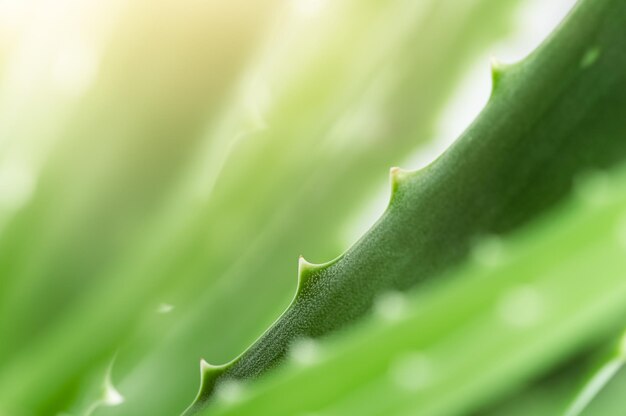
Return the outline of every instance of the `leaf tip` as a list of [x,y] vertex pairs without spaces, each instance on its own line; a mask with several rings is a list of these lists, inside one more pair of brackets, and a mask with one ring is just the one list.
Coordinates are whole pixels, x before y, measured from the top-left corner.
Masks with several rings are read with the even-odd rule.
[[392,201],[398,190],[410,175],[415,172],[396,167],[391,167],[389,175],[390,179],[391,191],[391,201]]
[[397,167],[391,167],[390,170],[390,174],[392,177],[396,177],[400,178],[405,176],[411,173],[411,171]]
[[492,56],[490,59],[491,72],[492,84],[492,93],[497,89],[500,84],[503,75],[506,71],[509,65],[504,63],[498,59]]
[[206,371],[210,371],[210,369],[214,367],[205,360],[201,358],[200,363],[200,367],[201,375],[203,375]]
[[391,167],[390,170],[390,180],[392,184],[392,185],[401,183],[404,179],[410,175],[411,171],[407,170],[397,167]]
[[309,262],[300,254],[298,261],[298,293],[302,289],[303,285],[308,281],[313,274],[320,266]]
[[196,413],[205,406],[210,397],[212,396],[219,378],[226,370],[230,364],[218,365],[213,365],[209,363],[204,359],[200,359],[200,387],[194,402],[183,412],[182,416],[188,416]]
[[214,387],[218,377],[226,370],[227,365],[213,365],[209,363],[206,360],[202,359],[200,361],[200,370],[201,380],[200,391],[199,395],[207,395],[211,393]]

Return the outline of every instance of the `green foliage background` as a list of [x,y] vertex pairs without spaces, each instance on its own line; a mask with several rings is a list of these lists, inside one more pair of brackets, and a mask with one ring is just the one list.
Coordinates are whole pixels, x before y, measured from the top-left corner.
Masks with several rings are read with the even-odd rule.
[[[471,65],[518,31],[526,0],[269,1],[63,1],[0,5],[0,100],[0,415],[176,415],[191,403],[199,387],[199,360],[223,364],[245,350],[286,308],[295,291],[298,255],[322,263],[338,256],[354,242],[349,230],[386,183],[390,166],[411,167],[439,134],[444,111]],[[228,385],[204,414],[286,415],[423,414],[579,414],[609,415],[621,410],[620,391],[625,382],[619,338],[624,321],[623,243],[624,174],[619,170],[582,178],[576,194],[511,237],[479,240],[468,262],[450,271],[451,277],[408,294],[382,292],[373,315],[323,341],[298,340],[287,364],[256,382]],[[507,323],[539,322],[528,332],[514,332],[491,316],[494,303]],[[427,390],[431,377],[442,382]],[[434,366],[432,356],[446,365]]]

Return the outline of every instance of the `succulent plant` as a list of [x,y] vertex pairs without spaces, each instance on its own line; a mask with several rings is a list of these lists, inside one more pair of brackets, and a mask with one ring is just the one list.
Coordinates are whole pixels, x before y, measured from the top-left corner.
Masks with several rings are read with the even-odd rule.
[[[126,2],[111,0],[97,4],[79,1],[28,15],[13,47],[5,36],[4,3],[0,8],[0,210],[0,416],[61,415],[376,415],[381,414],[606,415],[622,408],[626,286],[621,275],[626,247],[626,124],[626,7],[621,0],[581,0],[546,40],[524,60],[508,64],[492,59],[490,96],[484,109],[452,145],[428,165],[416,170],[390,169],[390,199],[381,218],[346,251],[346,230],[365,210],[376,189],[384,187],[389,166],[411,166],[438,133],[441,116],[471,63],[515,30],[523,0],[422,1],[322,0],[201,2],[172,0]],[[321,264],[309,263],[306,259],[335,259]],[[197,364],[200,357],[200,389],[197,395]]]
[[[586,1],[580,4],[561,27],[539,48],[521,62],[509,65],[494,62],[492,68],[493,89],[489,103],[478,118],[450,149],[429,166],[414,173],[391,168],[391,201],[386,212],[373,228],[346,253],[329,263],[313,265],[300,258],[296,296],[288,309],[256,343],[229,364],[218,366],[202,363],[202,386],[190,414],[203,407],[219,384],[255,377],[273,367],[283,358],[291,342],[298,338],[317,338],[347,325],[372,309],[376,296],[387,291],[403,291],[438,276],[467,256],[472,243],[482,236],[503,235],[523,225],[555,204],[568,194],[576,177],[585,171],[605,169],[621,161],[626,155],[624,116],[626,109],[623,87],[626,83],[626,64],[619,39],[623,39],[626,9],[615,2]],[[498,246],[490,247],[487,242],[485,256],[497,256]]]

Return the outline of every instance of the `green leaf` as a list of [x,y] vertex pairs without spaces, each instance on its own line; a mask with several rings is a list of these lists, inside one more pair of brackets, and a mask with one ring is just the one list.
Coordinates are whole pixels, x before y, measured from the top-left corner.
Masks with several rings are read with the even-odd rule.
[[[483,235],[503,234],[518,227],[561,200],[570,190],[574,179],[579,173],[592,169],[604,169],[622,160],[626,154],[624,115],[626,111],[626,98],[622,92],[626,82],[626,60],[621,49],[622,40],[626,38],[626,6],[616,0],[582,1],[563,25],[536,51],[522,62],[497,71],[493,92],[489,103],[479,117],[453,146],[433,164],[419,172],[399,175],[392,170],[392,199],[386,213],[360,241],[338,259],[312,271],[289,308],[267,332],[243,354],[218,371],[207,372],[196,402],[187,413],[192,414],[203,408],[218,384],[254,377],[277,365],[282,359],[292,341],[300,337],[318,337],[343,327],[369,311],[377,294],[390,290],[403,290],[440,274],[466,256],[473,240]],[[603,198],[601,188],[593,187],[593,193],[585,196],[593,200]]]
[[[173,97],[191,98],[183,91],[198,78],[210,84],[216,80],[170,70],[160,63],[189,41],[187,33],[208,28],[200,13],[183,28],[156,23],[142,15],[144,6],[135,7],[109,49],[112,63],[93,93],[85,98],[79,115],[68,111],[67,133],[46,169],[47,182],[40,185],[31,205],[3,236],[3,265],[11,291],[7,291],[3,327],[11,340],[1,344],[3,367],[0,371],[0,401],[4,407],[48,414],[70,408],[80,386],[119,349],[114,373],[127,400],[123,406],[97,412],[173,412],[185,406],[195,393],[197,356],[229,357],[246,346],[283,307],[294,284],[292,274],[299,251],[320,258],[338,253],[343,247],[341,226],[385,180],[381,172],[432,137],[436,118],[469,59],[509,29],[516,1],[482,0],[460,10],[456,1],[379,3],[350,0],[337,5],[322,34],[314,27],[304,45],[297,35],[277,57],[263,49],[260,62],[251,62],[251,74],[268,83],[272,93],[270,107],[246,108],[248,97],[228,89],[237,65],[245,56],[245,48],[223,63],[224,81],[218,81],[220,94],[206,94],[207,88],[192,88],[194,98],[184,104]],[[154,78],[167,83],[152,91],[153,77],[142,79],[142,95],[135,97],[137,75],[133,63],[146,57],[123,52],[135,44],[127,41],[127,31],[146,39],[183,38],[162,43],[152,59]],[[175,167],[167,146],[159,150],[160,161],[144,166],[143,145],[184,140],[189,157]],[[93,151],[88,140],[78,151],[74,145],[95,130],[118,140],[99,140],[101,151]],[[260,18],[251,12],[255,25],[243,24],[242,44],[250,44]],[[211,50],[200,62],[192,46],[185,54],[202,69],[218,54]],[[162,301],[176,306],[167,317],[154,312]],[[208,326],[229,335],[216,344],[210,331],[197,331]],[[137,175],[136,166],[147,168],[146,181],[127,181]],[[165,132],[154,126],[154,113],[169,124]],[[177,17],[159,9],[154,15],[166,22]],[[210,98],[211,115],[204,112],[202,97]],[[373,116],[382,119],[381,128],[370,129]],[[161,174],[175,179],[167,186],[158,181]],[[134,96],[133,112],[116,102],[128,102]],[[493,25],[475,25],[482,18],[491,18]],[[125,117],[114,117],[106,108],[115,108]],[[172,342],[171,328],[177,327],[179,338]],[[243,321],[234,328],[228,323],[237,317]],[[41,228],[52,229],[40,239]],[[115,164],[121,159],[127,162],[121,169]],[[198,310],[212,315],[200,319]],[[52,202],[41,196],[57,195]],[[333,203],[333,212],[322,209]],[[112,208],[109,201],[123,201]],[[178,64],[187,69],[186,59]]]
[[412,414],[435,415],[472,414],[602,340],[612,336],[626,324],[626,284],[622,272],[626,264],[626,169],[622,168],[599,186],[589,185],[604,194],[603,203],[578,196],[570,199],[556,210],[500,241],[496,251],[493,239],[475,246],[471,260],[429,288],[378,300],[375,312],[354,327],[327,340],[309,341],[305,349],[297,343],[291,345],[289,361],[278,370],[255,382],[230,380],[217,388],[215,399],[201,414],[208,415],[303,414],[344,415]]

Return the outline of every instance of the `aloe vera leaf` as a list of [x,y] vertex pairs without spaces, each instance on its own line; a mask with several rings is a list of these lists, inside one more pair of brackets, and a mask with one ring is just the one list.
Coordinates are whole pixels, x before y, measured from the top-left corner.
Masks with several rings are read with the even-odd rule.
[[[289,163],[294,166],[283,169],[259,169],[266,161],[251,164],[244,156],[236,155],[229,162],[229,166],[238,166],[225,173],[219,195],[213,195],[212,199],[221,201],[215,204],[208,204],[214,215],[205,215],[205,223],[195,224],[199,231],[208,228],[213,230],[221,224],[214,224],[214,218],[219,217],[222,223],[229,224],[229,240],[216,242],[215,237],[220,232],[204,233],[206,242],[202,242],[192,239],[188,241],[190,254],[195,252],[191,247],[200,245],[212,253],[222,253],[224,260],[242,256],[241,249],[249,238],[249,229],[261,229],[255,234],[270,235],[261,244],[265,245],[279,239],[273,232],[264,231],[268,223],[276,229],[276,222],[286,233],[293,234],[293,224],[297,224],[306,210],[318,218],[317,210],[308,207],[312,204],[322,202],[342,191],[337,208],[349,212],[356,206],[370,187],[367,179],[377,176],[376,169],[383,169],[386,163],[380,160],[397,160],[418,144],[414,136],[430,136],[432,122],[441,104],[433,106],[433,102],[442,103],[451,86],[450,82],[436,81],[431,75],[435,72],[446,72],[437,79],[452,78],[462,66],[457,63],[463,61],[459,54],[465,54],[486,34],[481,30],[465,32],[466,38],[461,39],[459,35],[480,11],[486,9],[489,2],[480,4],[460,21],[464,26],[440,39],[442,49],[447,49],[446,53],[437,52],[432,54],[433,62],[415,69],[415,64],[408,66],[413,70],[393,82],[392,93],[383,98],[389,102],[388,106],[381,105],[381,112],[390,112],[388,124],[396,126],[386,133],[394,137],[392,146],[384,135],[374,139],[374,144],[364,145],[355,140],[351,147],[349,154],[324,151],[320,152],[318,131],[325,134],[332,124],[328,120],[328,111],[323,109],[334,106],[328,105],[334,101],[347,102],[346,98],[336,99],[343,96],[351,97],[353,105],[347,105],[349,115],[363,98],[353,92],[330,95],[318,106],[306,104],[313,116],[306,116],[307,122],[278,122],[276,127],[272,125],[273,114],[268,115],[268,122],[272,127],[255,135],[253,141],[258,142],[285,135],[297,135],[301,138],[296,141],[295,150],[291,144],[280,143],[274,139],[269,145],[272,161],[280,158],[280,163]],[[429,109],[410,115],[398,116],[409,98],[405,91],[407,85],[425,85],[425,79],[429,79],[429,86],[440,84],[438,91],[428,94],[431,105]],[[214,257],[221,257],[215,254],[209,255],[202,251],[199,259],[195,259],[191,256],[184,262],[194,276],[208,273],[220,275],[224,269]],[[316,90],[322,89],[317,84],[304,79],[303,83],[308,85],[297,101],[289,100],[274,112],[287,119],[304,118],[299,110],[294,112],[292,108],[301,108],[303,102],[309,102],[305,93],[311,88],[308,84],[315,84]],[[177,283],[173,289],[183,294],[178,295],[180,299],[188,299],[198,291],[198,285],[207,285],[202,279],[189,279],[196,284],[190,288]],[[316,243],[307,245],[308,238],[303,240],[304,250],[308,249],[319,256],[336,250],[327,248],[322,251],[321,246],[329,246],[328,241],[324,244]],[[329,222],[328,228],[335,228],[348,214],[342,212],[332,215],[326,214],[319,220]],[[284,203],[279,212],[268,218],[263,212],[276,210],[272,201],[279,197],[285,201],[293,200],[300,205],[294,208],[291,203]],[[447,3],[445,7],[439,6],[436,22],[446,21],[452,5]],[[401,38],[402,42],[419,37],[430,30],[419,29]],[[358,87],[363,88],[369,78],[354,71],[350,70],[351,77],[359,79]],[[399,15],[408,13],[405,9],[396,7],[394,16],[385,16],[384,22],[397,19]],[[364,71],[368,75],[378,63],[384,59],[378,57],[368,64]],[[364,60],[363,55],[373,55],[367,48],[354,56],[352,60],[360,62]],[[392,56],[405,54],[404,48],[391,54],[392,61],[404,66],[399,57]],[[282,187],[276,187],[277,182],[293,190],[287,196],[280,196]],[[326,87],[332,91],[344,78],[338,77]],[[362,29],[373,33],[372,38],[380,37],[379,33],[371,29],[371,25],[366,25]],[[245,191],[250,185],[250,176],[255,178],[254,192]],[[258,198],[258,189],[266,188],[270,190],[262,198]],[[248,211],[251,204],[262,214],[249,215]],[[233,198],[250,201],[247,203],[223,202]],[[248,148],[249,142],[240,146],[245,148],[244,154],[255,153]],[[258,159],[267,159],[268,151],[259,152]],[[359,167],[367,167],[367,172],[356,175]],[[421,43],[412,45],[417,49],[427,49]],[[368,44],[369,37],[358,42]],[[214,205],[220,205],[222,209],[214,211]],[[292,268],[292,264],[283,260],[283,264]],[[312,134],[298,132],[302,130],[315,132]],[[266,170],[271,173],[268,178],[264,178]],[[413,106],[421,105],[416,98]],[[327,167],[319,170],[321,162]],[[230,177],[230,173],[237,173],[234,179]],[[418,126],[416,119],[424,119]],[[339,118],[334,112],[331,118]],[[348,69],[353,69],[353,65],[347,65]],[[235,178],[243,177],[238,183]],[[326,60],[319,60],[328,66]],[[428,13],[428,17],[433,17],[433,13]],[[228,211],[222,207],[232,207]],[[317,190],[315,196],[311,189]],[[180,264],[175,268],[180,271]],[[223,264],[231,262],[222,260]],[[372,151],[373,146],[377,152]],[[402,87],[404,91],[398,91]]]
[[292,345],[289,363],[257,382],[233,381],[219,389],[215,400],[201,415],[293,414],[418,414],[433,415],[469,414],[517,388],[601,340],[612,335],[624,325],[626,284],[620,276],[624,266],[626,206],[626,170],[622,168],[609,180],[610,186],[593,186],[592,197],[577,197],[495,245],[491,239],[475,246],[471,260],[453,272],[450,278],[422,291],[412,292],[397,299],[400,308],[386,302],[382,303],[375,314],[349,330],[336,335],[330,340],[314,341],[314,348],[303,349]]
[[[75,309],[81,313],[76,313],[72,320],[75,326],[58,325],[63,332],[51,339],[54,341],[48,344],[36,342],[36,348],[40,353],[31,355],[41,357],[39,363],[43,362],[46,364],[37,366],[41,375],[48,366],[61,365],[61,361],[47,358],[45,357],[55,356],[59,354],[64,354],[66,350],[59,345],[67,342],[63,340],[70,334],[73,339],[83,343],[82,345],[88,346],[81,353],[92,357],[98,349],[103,350],[102,345],[96,345],[96,340],[111,339],[117,340],[125,335],[112,326],[127,324],[126,319],[118,319],[114,324],[108,323],[106,324],[109,329],[106,334],[85,334],[79,337],[75,328],[83,327],[86,325],[94,325],[95,322],[106,321],[111,322],[111,310],[120,316],[128,316],[127,309],[131,305],[124,301],[124,299],[120,299],[118,303],[108,303],[106,307],[102,307],[99,313],[85,313],[85,308],[80,307],[90,303],[90,298],[81,300],[78,304],[80,306]],[[476,43],[478,38],[485,36],[484,30],[477,30],[474,35],[470,36],[465,31],[465,37],[463,37],[463,44],[458,46],[462,53],[455,53],[454,50],[447,50],[447,58],[453,63],[470,54],[466,51],[472,49],[467,47],[472,45],[472,42]],[[460,64],[451,65],[448,61],[446,67],[441,76],[442,78],[459,71]],[[110,291],[98,292],[98,296],[110,298],[116,297],[119,298],[118,289],[114,288]],[[54,371],[60,380],[62,374],[73,374],[71,370],[64,364],[60,371]],[[190,369],[189,376],[190,384],[195,382],[195,372]],[[450,35],[451,39],[446,42],[460,42],[461,37]],[[474,15],[479,13],[480,9],[474,11],[469,16],[464,18],[468,20],[472,20]],[[157,273],[159,268],[153,265],[146,270],[151,273],[156,269]],[[35,404],[32,397],[28,397],[28,401],[31,406]],[[139,292],[134,300],[136,301],[145,294]],[[402,148],[398,146],[394,151],[398,154],[402,152]],[[446,19],[445,13],[441,12],[439,19]],[[350,166],[346,162],[341,168],[346,169]],[[321,245],[326,242],[319,239],[317,245]],[[342,176],[341,179],[347,184],[349,181]],[[30,365],[35,365],[35,363],[29,358]],[[143,292],[145,292],[145,288],[137,286]],[[293,219],[297,217],[294,212],[291,216]],[[445,93],[445,90],[439,93],[442,97]],[[129,276],[125,273],[121,273],[120,276]],[[190,389],[186,389],[188,394],[193,391]],[[457,32],[463,32],[463,26]],[[31,354],[22,354],[24,358]],[[379,164],[383,164],[380,160],[375,162]],[[20,385],[23,385],[26,392],[26,383]],[[402,84],[402,79],[397,82]],[[433,107],[433,113],[437,110]],[[401,93],[396,90],[395,94]],[[488,31],[494,30],[490,27]],[[487,6],[483,5],[481,7],[485,8]],[[133,301],[132,306],[136,304]],[[52,338],[43,338],[49,340]],[[435,72],[432,68],[430,71]],[[38,378],[39,382],[43,381]],[[21,373],[26,375],[29,373]],[[433,116],[428,116],[427,119]],[[328,192],[329,196],[332,193]],[[348,199],[348,194],[345,198]],[[289,265],[290,269],[293,266]],[[76,363],[81,362],[77,360]]]
[[480,415],[503,415],[519,416],[530,414],[539,415],[564,414],[572,409],[585,413],[590,403],[595,401],[597,396],[605,390],[608,383],[616,377],[615,370],[619,371],[616,360],[619,356],[618,347],[620,343],[611,338],[610,340],[603,340],[582,353],[552,369],[527,385],[480,410]]
[[570,390],[568,405],[564,407],[564,416],[587,416],[618,413],[623,407],[623,398],[621,394],[623,390],[625,377],[624,365],[625,361],[624,356],[625,337],[623,331],[619,338],[605,344],[612,347],[609,353],[605,353],[602,360],[597,360],[591,370],[586,372],[585,377],[576,386],[576,394],[572,395]]
[[[226,357],[250,342],[251,335],[258,332],[288,300],[286,290],[294,283],[275,281],[271,288],[264,284],[259,274],[270,268],[278,276],[290,276],[293,264],[285,263],[285,253],[292,252],[294,258],[297,254],[294,239],[300,239],[303,252],[314,252],[321,246],[328,244],[327,238],[320,238],[317,222],[311,221],[302,222],[301,217],[318,218],[323,225],[342,217],[335,211],[329,214],[311,206],[318,198],[322,201],[333,196],[333,190],[343,190],[335,202],[338,208],[354,205],[358,200],[353,198],[354,188],[343,185],[341,189],[323,179],[333,175],[340,185],[355,179],[349,168],[354,161],[344,159],[331,166],[319,177],[327,188],[321,189],[311,180],[311,190],[300,185],[296,193],[301,205],[285,210],[280,210],[277,216],[279,228],[255,243],[254,255],[244,255],[244,266],[239,258],[235,273],[229,273],[223,277],[224,284],[209,286],[210,294],[203,303],[208,306],[197,307],[183,331],[178,331],[167,340],[165,346],[153,353],[127,378],[122,377],[120,389],[132,391],[135,397],[129,397],[123,407],[106,409],[107,414],[147,411],[146,406],[162,410],[165,402],[172,403],[174,397],[186,397],[194,386],[196,369],[188,365],[188,357],[205,355],[208,346],[208,354]],[[140,398],[149,392],[166,387],[158,382],[160,375],[178,379],[167,387],[167,394],[159,395],[150,405]],[[361,167],[385,164],[379,153],[369,155],[367,165],[360,155],[357,160]],[[472,41],[472,30],[464,31],[462,26],[456,33],[464,33],[464,42]],[[209,334],[214,331],[226,334],[217,344]],[[276,298],[277,293],[284,299],[282,303],[268,304],[267,298]],[[372,176],[373,168],[370,172],[357,169],[361,180]],[[455,49],[445,49],[450,59],[459,59]],[[402,150],[402,146],[391,146],[386,142],[383,149],[392,149],[397,153]],[[207,324],[214,326],[203,335],[198,333],[197,327],[206,328]],[[227,325],[229,314],[239,322],[236,326]],[[348,156],[359,153],[360,149],[357,145]],[[285,206],[291,194],[280,198]],[[206,273],[207,267],[200,267],[196,274]],[[479,8],[471,14],[472,18],[483,9]],[[139,393],[137,386],[141,386],[146,393]],[[302,239],[294,234],[294,230],[306,238]],[[397,84],[410,85],[410,80]],[[327,196],[320,199],[320,191]],[[237,301],[228,300],[237,295]],[[475,34],[484,36],[480,30]],[[245,310],[238,306],[246,304]],[[180,295],[181,300],[187,297]],[[399,137],[392,133],[391,137]],[[454,42],[460,42],[460,37]]]
[[[590,408],[599,396],[603,396],[611,384],[615,384],[624,365],[623,334],[617,341],[613,339],[603,342],[598,346],[566,363],[549,374],[543,379],[507,398],[492,408],[482,412],[480,414],[493,415],[505,414],[516,415],[535,414],[539,415],[560,414],[567,416],[576,416],[594,414]],[[609,410],[604,410],[604,414],[610,414]]]
[[587,382],[582,388],[578,394],[567,408],[565,412],[565,416],[577,416],[584,414],[585,410],[594,399],[618,373],[624,365],[624,354],[620,351],[618,354],[602,364],[589,378]]
[[593,399],[581,414],[584,416],[599,416],[609,414],[619,414],[623,408],[623,398],[620,394],[624,391],[624,387],[626,384],[626,372],[623,366]]
[[[337,228],[349,214],[354,200],[358,201],[362,199],[359,194],[362,184],[355,191],[355,175],[372,179],[384,164],[381,160],[398,158],[398,149],[406,149],[407,143],[394,140],[392,147],[389,142],[376,144],[371,148],[362,149],[357,145],[352,152],[358,156],[340,154],[323,163],[331,165],[322,172],[316,172],[315,176],[294,190],[294,203],[279,210],[270,224],[270,231],[254,242],[254,250],[250,256],[246,253],[240,254],[234,271],[227,274],[222,279],[232,294],[245,292],[249,302],[259,301],[258,290],[274,290],[278,286],[284,297],[288,296],[285,289],[293,285],[292,279],[282,282],[282,288],[275,279],[274,284],[269,287],[253,277],[257,275],[259,268],[264,269],[263,265],[280,263],[279,267],[285,273],[277,273],[278,277],[289,276],[294,266],[293,261],[299,251],[317,253],[321,252],[320,247],[328,244],[328,238],[314,231],[319,224],[312,221],[302,221],[303,214],[318,219],[324,229]],[[208,294],[211,302],[224,296],[218,286],[209,286]],[[332,212],[318,211],[323,207],[322,202],[332,198],[336,201],[337,209]],[[397,85],[414,84],[422,84],[424,75],[420,74],[409,80],[401,79]],[[299,234],[306,236],[298,248],[293,248],[294,230]],[[394,92],[393,100],[397,103],[393,108],[404,106],[400,101],[408,98]],[[207,322],[207,318],[198,314],[195,318],[199,326]],[[279,258],[286,252],[294,253],[291,261]],[[223,317],[225,304],[215,309]],[[408,120],[397,119],[398,124],[408,124]],[[416,133],[422,131],[423,126],[415,126]],[[232,314],[240,314],[239,308],[233,308]],[[433,118],[433,114],[421,116],[428,120]],[[466,33],[466,39],[472,34],[459,29],[459,33]],[[400,131],[393,130],[392,136],[400,135]],[[368,172],[361,172],[356,168],[366,168]],[[203,265],[199,270],[206,270],[208,265]],[[389,157],[381,157],[381,154],[389,153]],[[210,258],[203,261],[209,264]],[[451,66],[448,61],[445,66]],[[238,275],[248,275],[243,278]],[[326,184],[321,188],[320,183]],[[407,135],[413,136],[414,132]],[[186,295],[179,298],[185,299]],[[250,319],[255,319],[251,314]]]
[[503,233],[515,228],[533,216],[551,206],[568,193],[575,173],[594,168],[604,168],[620,161],[626,150],[620,138],[625,132],[621,121],[625,113],[624,71],[614,70],[625,66],[619,45],[624,36],[625,6],[608,1],[582,2],[548,41],[524,61],[506,68],[494,68],[494,89],[489,103],[479,117],[450,150],[429,167],[417,173],[392,172],[393,195],[387,213],[360,241],[336,261],[318,267],[306,266],[300,273],[300,288],[291,306],[271,328],[247,351],[228,365],[206,373],[201,390],[189,413],[197,412],[211,395],[215,384],[224,380],[254,377],[274,366],[283,356],[290,341],[299,336],[317,337],[339,328],[369,310],[375,294],[386,289],[405,289],[428,276],[436,275],[466,254],[472,237],[486,233]]
[[[433,133],[433,123],[454,83],[450,81],[458,77],[462,65],[469,57],[468,51],[475,50],[489,34],[493,37],[502,32],[504,28],[493,28],[493,33],[477,27],[472,23],[494,3],[487,1],[475,4],[464,13],[451,14],[456,4],[439,2],[431,7],[419,21],[416,29],[395,41],[403,46],[386,58],[395,65],[408,68],[387,87],[391,92],[384,95],[381,103],[375,103],[375,110],[388,126],[381,132],[357,131],[351,134],[360,135],[369,134],[373,136],[363,140],[373,143],[360,144],[358,139],[350,143],[350,152],[336,152],[318,144],[320,137],[327,135],[330,124],[324,120],[327,116],[321,111],[308,129],[296,123],[287,130],[271,128],[259,135],[279,136],[286,134],[305,136],[299,130],[314,131],[305,141],[307,148],[298,143],[297,151],[306,156],[299,158],[287,151],[284,159],[299,167],[289,169],[290,175],[282,181],[273,176],[263,185],[256,184],[255,188],[263,186],[276,189],[262,198],[244,190],[249,186],[247,179],[235,184],[226,176],[222,189],[240,199],[248,198],[258,211],[259,203],[267,200],[292,198],[299,206],[288,204],[270,219],[270,224],[278,224],[285,236],[278,236],[272,231],[260,244],[264,249],[263,257],[268,258],[266,244],[291,238],[295,228],[308,235],[313,228],[336,229],[363,199],[372,182],[380,180],[380,172],[387,169],[387,164],[397,162]],[[243,223],[242,230],[252,229],[268,223],[266,217],[247,214],[248,203],[241,204],[241,210],[219,211],[219,218],[227,224]],[[334,246],[318,236],[319,241],[309,242],[313,237],[303,238],[298,250],[319,258],[338,252]],[[203,254],[191,274],[198,275],[208,270],[221,272],[214,258]],[[259,164],[254,164],[246,171],[246,160],[234,158],[228,165],[245,167],[233,169],[241,176],[258,178],[263,172],[253,173]],[[490,12],[504,24],[508,15],[513,14],[515,2],[500,3]],[[234,238],[232,246],[224,258],[231,259],[236,252],[241,257],[241,242],[245,240],[245,232],[240,239]],[[204,286],[203,279],[192,279],[197,285],[179,295],[179,299],[187,299]],[[336,204],[338,212],[319,212],[323,202],[332,199],[338,199]],[[411,42],[412,50],[424,50],[418,63],[416,58],[411,59],[403,43]],[[207,235],[207,246],[217,251],[225,243],[213,241],[218,232]],[[397,8],[392,16],[385,16],[384,23],[399,20],[401,15],[408,13],[404,8]],[[361,99],[356,97],[339,118],[347,118]],[[444,37],[439,35],[441,22],[455,26],[455,30],[448,31]],[[302,215],[316,219],[316,226],[306,230],[309,222],[303,224]],[[276,182],[293,191],[287,196],[281,196],[282,187],[276,187]],[[363,59],[362,55],[372,55],[368,48],[353,60],[360,63]],[[281,260],[284,267],[292,267],[292,261],[271,259],[271,264]],[[286,246],[280,252],[287,250],[297,256],[297,249]],[[361,76],[360,88],[367,84],[368,77]],[[439,45],[437,51],[427,51],[433,43]],[[382,31],[373,33],[373,39],[381,37]],[[377,65],[385,59],[379,58],[370,63]],[[276,176],[284,176],[281,170],[274,169]],[[435,31],[438,36],[422,39]],[[266,153],[261,152],[259,158],[267,158]],[[328,100],[323,107],[328,107],[333,100]],[[424,108],[425,96],[429,107]],[[411,93],[421,90],[423,95]],[[278,113],[286,113],[284,107]],[[377,114],[365,114],[375,118]],[[274,153],[280,153],[277,145]],[[290,103],[289,107],[300,107]],[[317,203],[319,208],[310,207]]]

